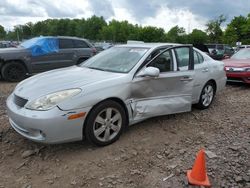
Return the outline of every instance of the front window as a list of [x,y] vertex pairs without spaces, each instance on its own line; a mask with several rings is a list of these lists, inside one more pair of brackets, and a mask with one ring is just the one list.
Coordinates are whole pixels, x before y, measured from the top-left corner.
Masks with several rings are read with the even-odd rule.
[[135,66],[148,50],[148,48],[132,47],[113,47],[98,54],[89,59],[80,65],[82,67],[87,67],[91,69],[95,69],[100,70],[112,72],[126,73],[128,72]]
[[160,55],[153,60],[148,66],[149,68],[149,66],[158,68],[160,71],[161,72],[168,72],[173,70],[173,63],[170,50],[169,50],[165,52]]
[[189,68],[189,50],[191,50],[187,47],[179,47],[181,48],[176,48],[175,51],[176,57],[178,64],[179,70],[184,71],[184,70],[188,70]]
[[232,56],[231,59],[250,59],[250,49],[243,49],[239,51]]
[[89,47],[84,41],[80,40],[74,40],[74,48],[89,48]]

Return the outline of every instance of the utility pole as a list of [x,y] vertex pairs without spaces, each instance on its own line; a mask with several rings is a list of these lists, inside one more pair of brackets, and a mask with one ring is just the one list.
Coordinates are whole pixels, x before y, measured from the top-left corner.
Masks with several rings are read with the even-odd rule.
[[17,31],[17,40],[19,43],[19,36],[18,27],[16,31]]

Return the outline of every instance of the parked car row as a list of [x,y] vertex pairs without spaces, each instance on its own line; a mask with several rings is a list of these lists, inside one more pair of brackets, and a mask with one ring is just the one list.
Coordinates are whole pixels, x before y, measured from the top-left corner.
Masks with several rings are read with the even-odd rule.
[[92,56],[96,54],[96,49],[91,43],[84,39],[73,37],[37,37],[32,39],[25,41],[15,48],[8,48],[0,49],[0,70],[2,78],[8,81],[19,81],[23,80],[26,76],[31,74],[38,73],[58,68],[66,67],[78,64],[84,61]]
[[209,53],[212,58],[217,60],[221,60],[225,58],[226,57],[231,57],[235,52],[233,48],[228,45],[222,44],[206,44],[207,48],[208,46]]
[[[201,109],[206,109],[211,105],[216,94],[223,89],[227,80],[226,73],[229,81],[239,81],[250,83],[250,49],[242,49],[224,62],[215,60],[209,56],[209,52],[204,52],[190,45],[184,45],[169,43],[134,43],[115,46],[95,55],[97,51],[94,46],[86,40],[72,37],[38,37],[22,43],[18,48],[5,49],[1,51],[1,73],[4,79],[11,81],[17,81],[23,79],[26,74],[30,74],[48,71],[31,77],[19,83],[7,100],[7,108],[10,124],[19,134],[33,141],[45,143],[60,143],[80,140],[84,138],[96,145],[103,146],[110,144],[116,141],[127,126],[155,116],[191,111],[192,104]],[[221,47],[216,46],[219,50]],[[51,69],[62,68],[55,70]]]
[[0,48],[7,48],[14,47],[18,46],[19,43],[16,41],[0,41]]

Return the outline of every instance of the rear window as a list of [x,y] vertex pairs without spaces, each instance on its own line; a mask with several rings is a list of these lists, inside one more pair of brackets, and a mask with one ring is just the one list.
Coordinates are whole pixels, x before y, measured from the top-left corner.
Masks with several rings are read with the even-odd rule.
[[187,47],[179,47],[181,48],[176,48],[175,51],[175,53],[178,65],[178,69],[182,71],[188,70],[189,68],[189,48]]
[[203,62],[204,60],[203,56],[198,52],[196,51],[194,51],[194,64],[199,64]]
[[208,44],[207,47],[211,49],[211,48],[215,48],[215,45]]
[[89,47],[85,41],[81,40],[74,40],[74,48],[89,48]]
[[69,39],[59,39],[59,48],[62,49],[66,49],[73,48],[74,47],[73,40]]
[[222,45],[217,45],[217,49],[219,50],[223,50],[224,48],[224,46]]

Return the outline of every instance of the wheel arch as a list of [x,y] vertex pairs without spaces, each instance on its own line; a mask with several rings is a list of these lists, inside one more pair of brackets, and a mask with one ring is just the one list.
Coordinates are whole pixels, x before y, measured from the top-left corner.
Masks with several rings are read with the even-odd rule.
[[28,67],[24,61],[20,59],[12,59],[10,60],[4,60],[6,61],[2,60],[1,63],[2,61],[2,65],[0,66],[1,70],[5,64],[13,62],[18,62],[22,64],[25,68],[28,74],[29,72],[30,74],[30,71]]
[[215,80],[213,79],[211,79],[207,81],[205,85],[208,83],[212,83],[214,86],[215,92],[216,94],[217,88],[217,84]]
[[126,105],[123,100],[117,97],[110,97],[108,98],[107,98],[103,100],[102,100],[94,105],[90,110],[87,115],[83,125],[83,127],[82,134],[83,132],[83,137],[85,137],[85,131],[87,119],[88,119],[92,111],[96,106],[105,101],[113,101],[121,105],[125,112],[126,118],[126,123],[125,128],[128,127],[129,119],[129,115],[128,110],[126,106]]

